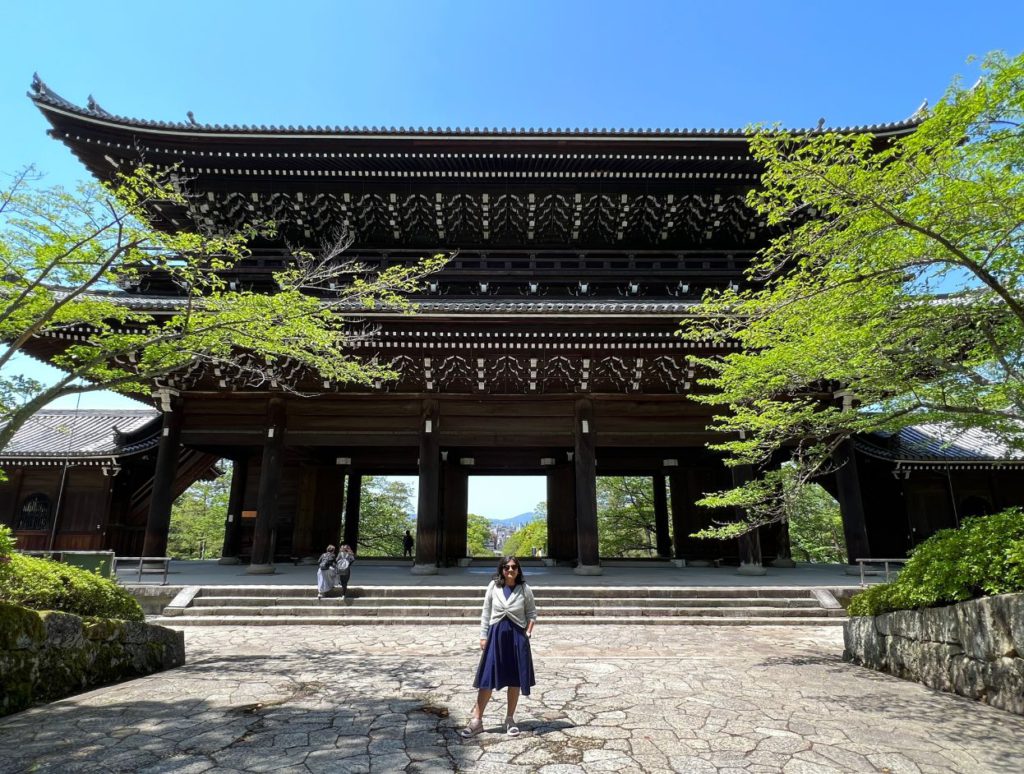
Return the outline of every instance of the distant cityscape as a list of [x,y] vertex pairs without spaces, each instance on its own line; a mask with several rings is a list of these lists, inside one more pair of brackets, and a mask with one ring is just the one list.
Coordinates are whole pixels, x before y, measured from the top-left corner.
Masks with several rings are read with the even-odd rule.
[[539,518],[539,515],[531,511],[522,513],[512,517],[501,519],[492,518],[488,519],[491,526],[491,533],[496,547],[501,547],[510,536],[527,524]]

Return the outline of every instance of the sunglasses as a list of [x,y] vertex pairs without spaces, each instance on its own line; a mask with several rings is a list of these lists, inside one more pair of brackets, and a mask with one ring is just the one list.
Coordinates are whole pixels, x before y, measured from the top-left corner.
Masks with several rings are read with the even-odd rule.
[[503,569],[509,570],[513,570],[518,569],[518,565],[512,564],[505,564],[504,566],[503,564]]

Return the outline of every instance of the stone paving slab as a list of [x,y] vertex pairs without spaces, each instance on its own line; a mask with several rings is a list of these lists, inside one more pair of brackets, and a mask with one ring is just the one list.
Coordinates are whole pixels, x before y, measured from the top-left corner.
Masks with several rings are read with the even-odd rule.
[[458,736],[475,695],[470,683],[479,655],[475,626],[329,628],[285,627],[266,629],[219,627],[186,629],[187,664],[182,668],[74,697],[0,720],[0,772],[138,771],[143,772],[491,772],[569,774],[592,772],[714,772],[718,774],[877,772],[933,774],[1024,771],[1024,718],[841,662],[841,631],[835,628],[731,627],[660,629],[626,626],[542,626],[532,640],[539,683],[517,712],[523,735],[512,740],[500,733],[504,696],[488,708],[486,733],[467,741]]

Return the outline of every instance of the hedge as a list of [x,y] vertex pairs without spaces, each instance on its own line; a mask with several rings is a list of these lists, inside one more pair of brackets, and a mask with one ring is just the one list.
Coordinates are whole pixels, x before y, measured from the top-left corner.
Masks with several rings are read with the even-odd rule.
[[853,597],[848,609],[850,616],[870,616],[892,611],[939,606],[985,596],[1024,591],[1024,512],[1019,508],[1011,508],[995,514],[965,520],[960,528],[938,531],[914,549],[907,563],[894,582],[871,587]]
[[124,589],[112,581],[86,570],[50,560],[21,555],[13,551],[14,542],[8,527],[0,525],[0,601],[38,610],[57,610],[85,617],[93,616],[143,622],[145,617],[138,602]]

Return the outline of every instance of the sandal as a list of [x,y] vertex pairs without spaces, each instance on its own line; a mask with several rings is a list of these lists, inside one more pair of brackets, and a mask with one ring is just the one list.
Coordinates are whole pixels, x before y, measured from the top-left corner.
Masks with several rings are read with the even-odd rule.
[[510,737],[515,737],[520,735],[520,730],[512,717],[506,717],[505,721],[506,735]]
[[461,730],[460,735],[464,738],[471,738],[479,734],[483,731],[483,726],[482,719],[471,719],[467,726]]

